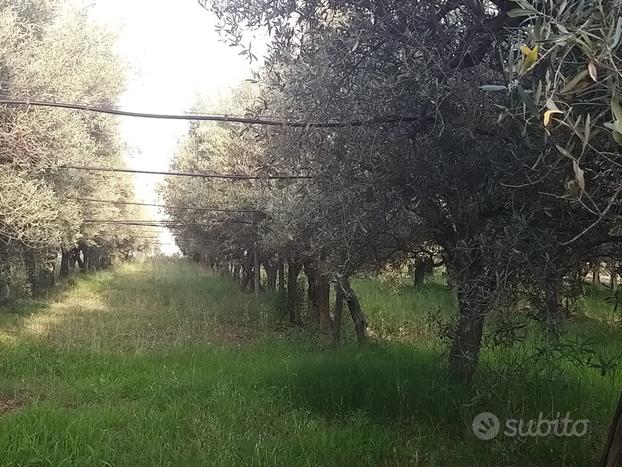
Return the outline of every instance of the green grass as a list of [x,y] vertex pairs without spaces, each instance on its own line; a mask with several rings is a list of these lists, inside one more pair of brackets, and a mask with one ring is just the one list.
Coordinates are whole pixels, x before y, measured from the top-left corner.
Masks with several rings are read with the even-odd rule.
[[[355,282],[375,335],[373,344],[361,348],[349,342],[337,350],[302,331],[288,331],[278,324],[279,307],[276,299],[243,294],[229,278],[212,275],[186,262],[163,262],[125,265],[116,270],[77,278],[76,284],[44,302],[27,301],[0,314],[0,402],[19,401],[20,407],[0,412],[0,464],[5,465],[110,465],[114,466],[187,465],[420,465],[424,466],[589,465],[596,457],[622,380],[617,374],[601,376],[598,370],[575,367],[557,354],[517,365],[541,345],[534,335],[512,347],[486,347],[476,385],[471,390],[459,386],[448,376],[444,343],[435,337],[425,315],[438,311],[450,316],[455,305],[450,293],[436,284],[417,290],[360,279]],[[477,440],[470,431],[471,417],[485,409],[501,416],[537,418],[538,413],[570,412],[578,418],[592,418],[590,435],[579,439],[525,439],[501,438],[487,442]],[[567,339],[595,337],[592,348],[612,356],[621,354],[620,327],[596,296],[588,311],[569,326]]]
[[365,278],[354,279],[353,284],[364,306],[364,310],[370,319],[370,333],[384,340],[418,340],[431,337],[434,331],[428,321],[430,316],[455,316],[456,303],[453,294],[443,285],[434,282],[422,287],[417,287],[401,282],[383,282],[373,279]]

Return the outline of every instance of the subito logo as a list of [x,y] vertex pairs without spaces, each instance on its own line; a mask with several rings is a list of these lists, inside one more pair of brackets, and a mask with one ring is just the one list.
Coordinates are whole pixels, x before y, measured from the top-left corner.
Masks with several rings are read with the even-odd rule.
[[497,416],[489,412],[483,412],[474,417],[472,424],[472,429],[474,434],[478,439],[486,441],[494,439],[499,434],[501,426],[500,422]]
[[581,419],[573,420],[568,412],[564,415],[558,412],[555,418],[548,418],[541,411],[537,419],[507,418],[503,425],[504,431],[501,430],[502,426],[499,419],[495,414],[488,412],[482,412],[474,417],[472,424],[472,430],[474,434],[478,439],[486,441],[492,440],[501,434],[506,437],[547,437],[551,436],[562,437],[581,437],[586,435],[589,431],[590,419]]

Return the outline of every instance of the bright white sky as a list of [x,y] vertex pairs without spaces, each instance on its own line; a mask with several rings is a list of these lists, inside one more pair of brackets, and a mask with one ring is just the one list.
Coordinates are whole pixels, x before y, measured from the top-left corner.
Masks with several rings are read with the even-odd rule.
[[[251,66],[247,59],[239,55],[239,49],[231,47],[221,41],[214,29],[215,19],[213,15],[201,7],[196,0],[92,0],[92,18],[119,31],[118,52],[129,67],[127,88],[118,105],[125,109],[158,113],[182,113],[190,110],[199,95],[206,97],[212,102],[245,79],[250,78]],[[139,119],[119,116],[123,137],[128,145],[127,164],[131,169],[166,171],[179,139],[187,130],[189,122]],[[155,190],[162,177],[151,175],[136,175],[137,197],[146,203],[160,203]],[[163,252],[170,254],[176,251],[170,232],[163,232],[162,243],[171,242],[162,247]],[[150,211],[154,219],[160,219],[164,215],[156,208]],[[208,113],[219,113],[217,108],[200,109]]]

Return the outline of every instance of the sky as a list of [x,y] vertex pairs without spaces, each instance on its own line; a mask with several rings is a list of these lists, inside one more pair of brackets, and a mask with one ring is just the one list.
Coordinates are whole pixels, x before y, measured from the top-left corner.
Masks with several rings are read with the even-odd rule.
[[[129,110],[158,113],[182,113],[190,110],[200,96],[207,98],[207,102],[213,102],[251,75],[251,65],[246,58],[239,55],[239,50],[222,42],[215,30],[215,17],[200,6],[196,0],[91,0],[91,15],[94,21],[105,24],[118,31],[117,52],[128,66],[128,80],[125,92],[118,103],[119,107]],[[166,171],[181,136],[187,131],[189,122],[139,119],[119,116],[122,135],[127,145],[126,163],[130,169]],[[156,187],[164,177],[151,175],[135,175],[136,195],[142,203],[161,203],[156,194]],[[176,252],[170,232],[164,231],[161,237],[163,252],[169,254]],[[150,210],[153,219],[161,219],[165,216],[156,207]],[[206,113],[220,113],[216,107],[200,109]]]

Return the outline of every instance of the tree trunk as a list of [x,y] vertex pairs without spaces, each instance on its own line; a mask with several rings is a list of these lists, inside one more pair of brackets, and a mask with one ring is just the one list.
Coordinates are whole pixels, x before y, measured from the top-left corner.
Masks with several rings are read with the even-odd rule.
[[560,336],[560,328],[565,316],[563,304],[563,289],[562,278],[555,273],[553,273],[548,276],[546,283],[545,318],[546,329],[550,338],[554,341],[558,341]]
[[26,268],[30,290],[32,295],[36,295],[39,291],[39,282],[37,272],[36,262],[32,250],[25,248],[23,252],[24,263]]
[[311,323],[325,330],[331,329],[332,325],[332,321],[330,315],[330,284],[327,278],[317,269],[309,263],[305,263],[305,274],[308,280],[308,291],[310,319]]
[[61,248],[61,262],[59,276],[61,278],[67,277],[69,274],[69,252],[63,248]]
[[290,260],[288,263],[287,297],[287,309],[288,311],[290,324],[297,325],[301,323],[298,305],[298,276],[302,267],[300,263]]
[[54,267],[52,266],[50,267],[46,267],[41,273],[41,277],[40,281],[42,286],[46,289],[50,289],[54,287],[55,283]]
[[496,299],[496,278],[488,275],[476,248],[462,253],[454,253],[448,260],[448,270],[451,279],[457,289],[458,315],[458,323],[453,338],[449,356],[449,367],[459,381],[465,384],[470,384],[475,373],[478,362],[486,314]]
[[240,264],[236,262],[233,266],[233,278],[235,281],[239,281],[240,279]]
[[337,282],[336,289],[336,298],[334,318],[333,327],[333,342],[337,345],[339,345],[341,341],[341,332],[342,322],[344,295],[343,290],[339,282]]
[[365,343],[367,340],[367,324],[357,296],[351,287],[348,278],[341,279],[340,287],[342,288],[344,295],[344,300],[348,307],[352,319],[354,323],[355,332],[359,343]]
[[316,289],[318,284],[317,275],[317,270],[309,263],[304,263],[304,272],[307,278],[308,288],[307,290],[308,294],[308,300],[309,320],[312,325],[318,327],[320,321],[319,308],[317,302],[317,291]]
[[593,277],[592,279],[592,283],[595,285],[600,285],[600,267],[599,265],[595,265],[592,270]]
[[56,253],[50,254],[52,255],[47,255],[45,261],[43,265],[39,270],[38,276],[39,286],[40,290],[46,289],[50,289],[54,287],[55,283],[55,265],[57,257]]
[[253,280],[255,296],[259,298],[259,293],[261,285],[261,279],[260,281],[261,275],[260,266],[257,249],[256,245],[253,249],[253,264],[254,282]]
[[278,294],[283,295],[285,291],[285,272],[284,261],[281,259],[279,259],[278,264]]
[[330,330],[332,327],[332,320],[330,314],[330,283],[326,277],[322,275],[320,275],[316,289],[316,306],[318,307],[318,311],[320,322],[320,328],[324,330]]
[[242,265],[242,290],[247,290],[248,289],[252,291],[254,287],[254,283],[252,265],[246,259]]
[[606,447],[602,458],[601,467],[622,467],[622,396],[621,394],[616,411],[614,415],[609,434]]
[[68,251],[69,262],[69,266],[70,270],[75,270],[76,266],[76,264],[80,265],[81,262],[80,253],[79,249],[75,247]]
[[413,281],[415,286],[418,287],[423,285],[427,276],[433,274],[434,267],[434,263],[432,255],[426,253],[422,254],[420,253],[415,257],[414,270],[414,274]]
[[484,318],[484,313],[477,308],[478,301],[474,300],[473,293],[468,293],[464,291],[458,291],[458,298],[459,318],[458,325],[453,340],[450,352],[450,368],[460,381],[466,384],[470,383],[475,373],[481,346],[481,341],[483,332]]
[[426,272],[426,268],[425,263],[421,261],[417,261],[415,264],[414,275],[414,285],[418,287],[423,285],[425,281]]
[[82,251],[83,255],[84,267],[85,270],[90,270],[91,268],[91,262],[89,249],[85,248],[83,248]]
[[79,269],[82,273],[85,273],[86,271],[85,264],[81,256],[81,251],[80,249],[76,249],[75,252],[75,258],[78,265]]
[[266,272],[267,280],[267,288],[269,292],[274,293],[276,292],[276,286],[278,269],[276,264],[271,259],[262,262],[263,265]]

